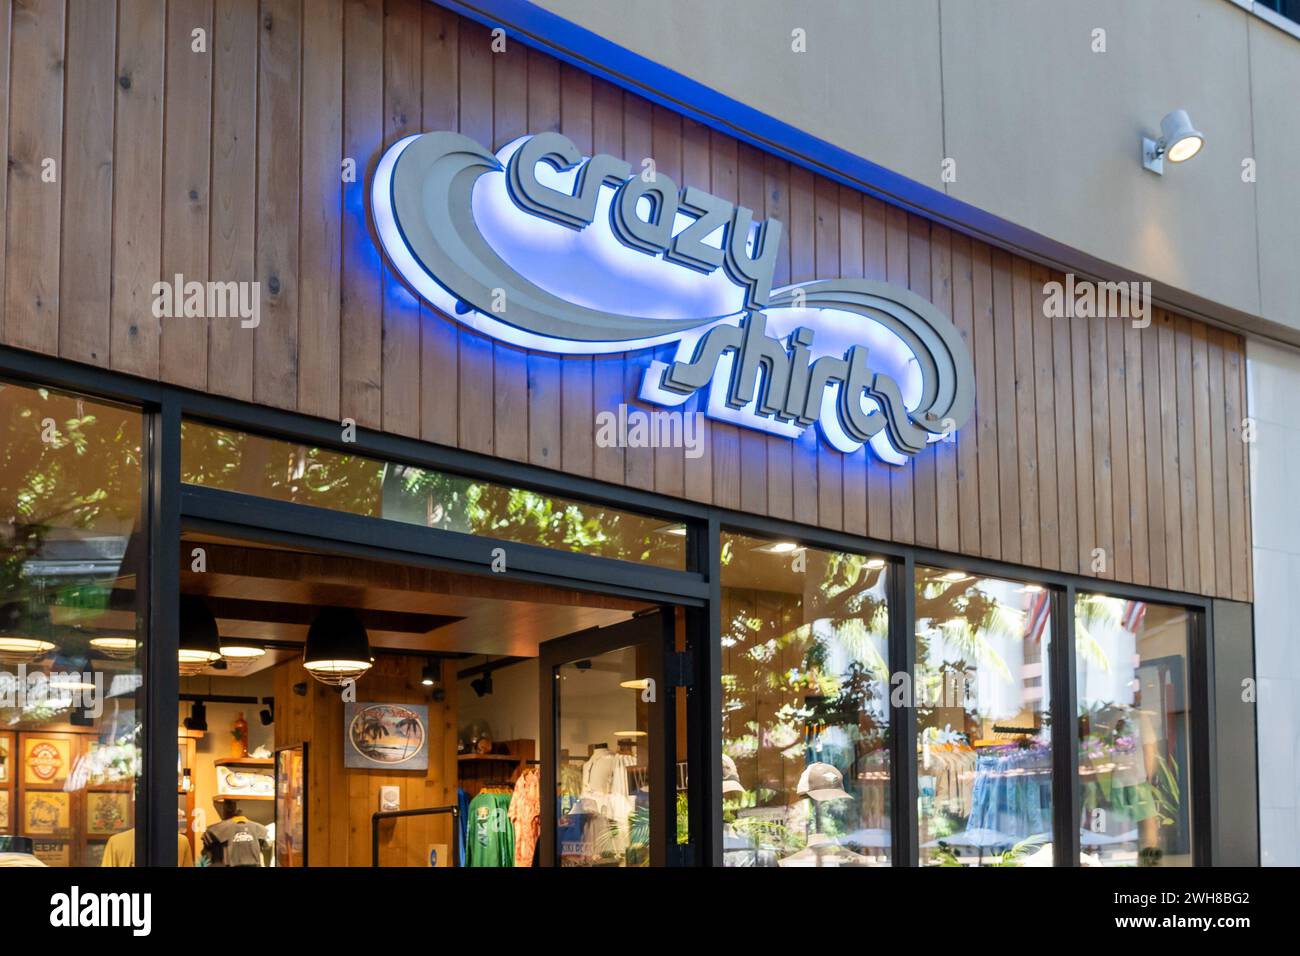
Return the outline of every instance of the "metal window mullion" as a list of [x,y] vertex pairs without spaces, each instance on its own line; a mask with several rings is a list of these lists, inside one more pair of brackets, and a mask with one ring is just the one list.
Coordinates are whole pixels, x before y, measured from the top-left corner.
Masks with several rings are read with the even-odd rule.
[[[915,588],[916,568],[914,557],[909,553],[891,566],[889,652],[892,673],[908,675],[910,691],[902,708],[890,707],[892,818],[892,866],[919,866],[919,828],[917,798],[917,739],[915,630],[916,626]],[[891,679],[888,691],[892,697],[893,683]]]
[[1213,865],[1213,840],[1218,836],[1213,831],[1217,798],[1217,757],[1214,746],[1215,736],[1214,658],[1212,620],[1210,612],[1190,613],[1188,695],[1189,749],[1192,756],[1188,784],[1192,792],[1192,810],[1189,816],[1194,864],[1201,867]]
[[703,678],[694,696],[699,705],[692,714],[698,716],[702,742],[698,750],[704,766],[690,768],[692,821],[692,838],[703,849],[696,858],[713,866],[723,866],[722,759],[723,728],[722,665],[721,527],[715,514],[697,527],[699,534],[696,550],[697,569],[706,572],[709,596],[702,612],[703,618],[694,631],[702,636],[705,645],[694,656]]
[[150,866],[176,866],[176,774],[177,742],[174,734],[166,731],[175,725],[179,708],[178,636],[179,620],[180,503],[180,405],[166,397],[160,408],[149,414],[148,491],[148,634],[144,656],[143,782],[141,806],[137,807],[137,863]]
[[1053,862],[1054,866],[1071,867],[1078,865],[1080,853],[1079,836],[1080,802],[1078,779],[1077,677],[1075,655],[1075,614],[1076,592],[1072,583],[1063,590],[1052,590],[1052,640],[1049,657],[1052,741],[1053,843]]

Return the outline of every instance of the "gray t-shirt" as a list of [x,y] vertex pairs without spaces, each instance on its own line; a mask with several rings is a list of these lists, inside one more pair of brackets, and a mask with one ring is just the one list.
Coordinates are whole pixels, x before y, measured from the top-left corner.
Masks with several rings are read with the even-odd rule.
[[263,865],[262,848],[267,839],[267,830],[263,825],[250,821],[225,820],[207,829],[204,836],[205,845],[210,849],[214,865],[232,867],[259,867]]

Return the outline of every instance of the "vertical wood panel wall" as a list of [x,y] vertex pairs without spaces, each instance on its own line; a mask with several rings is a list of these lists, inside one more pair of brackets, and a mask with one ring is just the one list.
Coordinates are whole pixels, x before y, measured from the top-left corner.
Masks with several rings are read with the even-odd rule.
[[[241,398],[681,497],[873,537],[1070,572],[1094,573],[1094,548],[1107,555],[1100,577],[1241,600],[1250,598],[1248,483],[1241,427],[1245,406],[1242,338],[1162,310],[1140,331],[1117,319],[1045,319],[1039,305],[1049,270],[792,166],[513,42],[493,53],[489,31],[423,0],[0,0],[0,90],[0,127],[10,159],[0,192],[4,224],[0,279],[4,344]],[[630,399],[645,358],[639,354],[557,359],[486,340],[416,300],[382,260],[367,218],[367,179],[384,147],[412,131],[455,128],[495,148],[526,131],[560,130],[585,151],[608,151],[634,162],[651,155],[673,179],[748,205],[786,224],[776,283],[839,276],[884,278],[928,297],[952,318],[970,345],[976,367],[977,414],[952,443],[933,447],[901,469],[828,449],[810,432],[796,443],[711,421],[706,455],[688,460],[680,450],[596,448],[594,415]],[[176,272],[198,280],[257,279],[261,284],[261,327],[249,332],[232,319],[153,319],[150,286]],[[42,159],[58,160],[58,183],[42,182]],[[192,52],[193,30],[206,30],[206,52]],[[355,160],[357,179],[344,183],[340,164]]]

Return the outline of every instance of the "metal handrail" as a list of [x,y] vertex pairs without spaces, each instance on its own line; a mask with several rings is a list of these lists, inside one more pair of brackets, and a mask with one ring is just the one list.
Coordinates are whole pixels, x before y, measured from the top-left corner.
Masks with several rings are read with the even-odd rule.
[[459,805],[449,805],[447,806],[388,811],[378,811],[372,814],[371,826],[372,848],[372,868],[379,868],[379,845],[378,840],[379,824],[382,819],[447,814],[451,814],[453,823],[450,866],[457,866],[459,843]]

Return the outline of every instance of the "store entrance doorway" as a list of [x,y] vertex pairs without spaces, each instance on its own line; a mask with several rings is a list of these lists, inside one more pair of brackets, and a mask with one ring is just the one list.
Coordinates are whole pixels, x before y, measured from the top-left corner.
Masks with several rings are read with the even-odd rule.
[[[449,866],[650,865],[666,863],[672,769],[673,691],[665,687],[665,667],[684,617],[676,608],[636,598],[321,549],[218,532],[187,530],[182,537],[180,706],[178,712],[178,821],[195,863],[218,866]],[[339,667],[362,667],[350,682],[331,672],[330,655]],[[439,813],[399,815],[394,811],[435,810]],[[558,830],[580,837],[556,842]]]
[[636,614],[631,620],[588,630],[544,643],[540,649],[539,692],[542,714],[542,785],[545,792],[558,794],[553,810],[548,807],[542,814],[541,859],[558,866],[609,866],[666,865],[674,810],[667,797],[679,790],[676,757],[675,710],[671,705],[676,692],[665,679],[667,656],[674,647],[674,615],[672,609],[656,608]]

